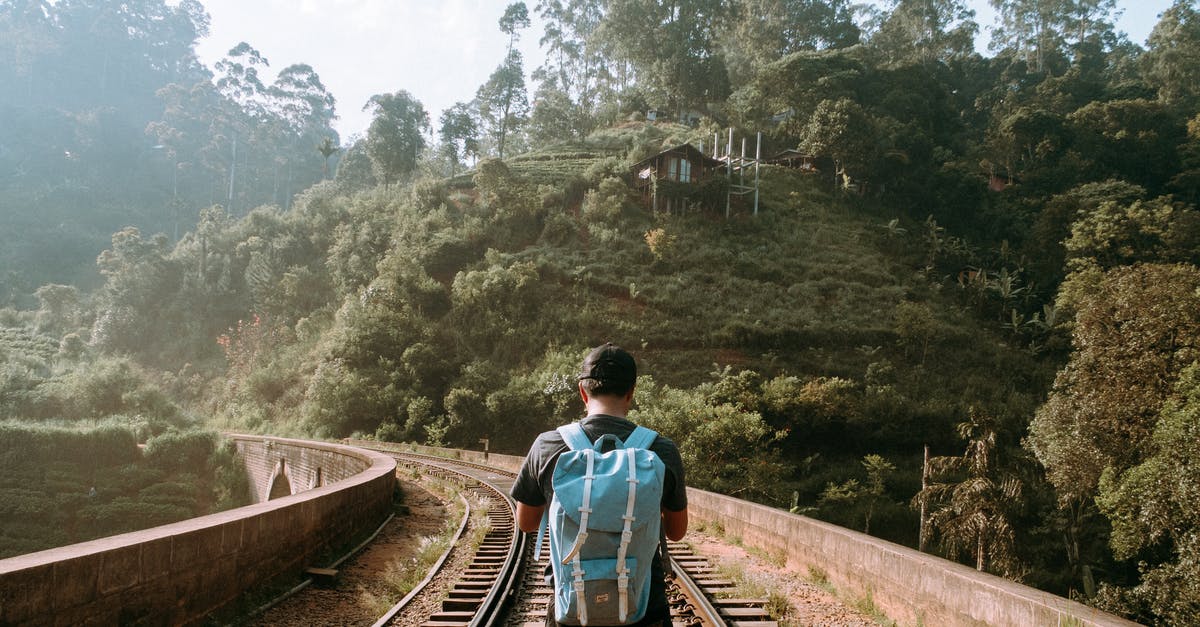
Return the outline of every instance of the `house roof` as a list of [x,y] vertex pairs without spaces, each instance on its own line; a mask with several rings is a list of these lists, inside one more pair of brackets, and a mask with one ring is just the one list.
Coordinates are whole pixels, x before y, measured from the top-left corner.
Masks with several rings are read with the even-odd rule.
[[715,167],[725,165],[722,161],[715,159],[704,154],[699,150],[690,144],[686,143],[664,150],[635,164],[631,169],[636,172],[639,171],[650,165],[659,158],[670,153],[677,153],[682,152],[687,156],[688,160],[694,163],[698,162],[711,167]]
[[813,155],[801,151],[796,149],[786,149],[774,155],[768,159],[770,161],[786,159],[800,158],[804,157],[813,158]]

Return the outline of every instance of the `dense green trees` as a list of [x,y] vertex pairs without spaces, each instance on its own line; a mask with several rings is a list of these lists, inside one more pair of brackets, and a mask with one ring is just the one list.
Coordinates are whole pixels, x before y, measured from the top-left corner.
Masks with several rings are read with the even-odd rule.
[[876,31],[870,39],[870,46],[882,52],[887,63],[898,64],[917,64],[943,62],[965,59],[974,52],[974,38],[979,26],[973,21],[974,13],[960,0],[891,0],[878,17],[879,23]]
[[1196,558],[1200,553],[1197,534],[1198,493],[1196,463],[1200,441],[1197,390],[1197,367],[1194,363],[1180,375],[1174,399],[1164,404],[1142,461],[1125,471],[1110,469],[1102,476],[1099,506],[1113,522],[1112,545],[1118,558],[1127,559],[1151,553],[1165,554],[1161,561],[1141,563],[1142,582],[1128,591],[1110,588],[1106,590],[1111,606],[1149,620],[1154,617],[1168,624],[1187,624],[1200,612],[1200,596],[1194,582],[1197,575]]

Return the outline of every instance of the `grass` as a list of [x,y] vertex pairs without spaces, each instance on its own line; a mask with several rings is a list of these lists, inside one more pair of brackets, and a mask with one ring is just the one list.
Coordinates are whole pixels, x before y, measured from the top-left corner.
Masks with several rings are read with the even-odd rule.
[[717,566],[718,572],[733,581],[735,586],[732,590],[721,595],[726,598],[766,599],[765,609],[773,618],[785,625],[796,625],[795,621],[788,618],[795,612],[786,594],[777,587],[767,575],[747,573],[741,565],[726,563],[722,563]]
[[868,590],[866,594],[849,600],[849,605],[859,611],[870,616],[875,622],[886,627],[896,627],[897,623],[889,618],[879,609],[875,603],[872,592]]

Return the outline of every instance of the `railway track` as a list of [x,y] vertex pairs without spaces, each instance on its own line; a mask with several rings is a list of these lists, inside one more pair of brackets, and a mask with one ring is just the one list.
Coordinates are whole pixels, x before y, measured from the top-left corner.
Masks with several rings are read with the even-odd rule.
[[[438,611],[418,621],[414,616],[405,616],[407,597],[390,610],[376,625],[404,624],[425,627],[530,627],[542,625],[552,593],[544,578],[548,548],[541,555],[533,556],[533,543],[516,529],[512,501],[506,496],[515,477],[513,473],[483,465],[440,457],[403,452],[387,446],[369,446],[396,458],[399,463],[458,483],[487,505],[488,532],[467,566],[457,574]],[[679,627],[775,627],[762,599],[740,599],[731,594],[735,584],[717,574],[706,558],[696,555],[684,543],[669,543],[668,596],[673,624]]]
[[[401,467],[415,469],[459,486],[469,508],[480,507],[486,511],[486,530],[477,548],[462,539],[468,536],[468,520],[480,520],[480,514],[465,513],[453,546],[436,562],[426,578],[375,622],[374,626],[433,627],[533,627],[543,625],[552,593],[544,578],[549,548],[534,556],[533,539],[517,530],[513,503],[507,495],[516,474],[471,462],[405,452],[382,444],[355,443],[393,456]],[[721,577],[703,556],[695,555],[685,543],[668,543],[667,595],[672,621],[677,627],[776,627],[760,599],[732,598],[733,582]]]

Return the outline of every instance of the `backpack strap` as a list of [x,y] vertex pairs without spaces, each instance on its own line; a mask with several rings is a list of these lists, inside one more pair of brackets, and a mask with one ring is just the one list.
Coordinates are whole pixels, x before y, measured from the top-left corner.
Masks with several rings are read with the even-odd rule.
[[637,426],[626,439],[624,443],[626,448],[632,448],[649,449],[659,434],[655,431],[642,426]]
[[589,534],[588,529],[589,516],[592,511],[591,504],[592,488],[595,477],[595,451],[589,447],[584,447],[582,452],[586,460],[586,472],[583,478],[584,482],[582,501],[578,511],[580,512],[579,530],[571,549],[561,560],[562,564],[572,563],[573,588],[579,601],[578,610],[578,617],[581,625],[587,626],[587,609],[584,577],[586,573],[582,567],[581,550],[586,542]]
[[580,450],[590,448],[593,444],[578,422],[572,422],[572,423],[558,427],[557,430],[570,450]]
[[540,559],[542,551],[543,541],[547,533],[549,520],[549,506],[547,504],[540,522],[538,535],[535,543],[534,554],[534,559],[536,560]]
[[625,514],[622,518],[624,522],[620,543],[618,548],[616,570],[618,577],[619,605],[619,621],[624,622],[628,614],[628,606],[630,571],[626,563],[628,548],[632,540],[632,526],[636,519],[634,514],[636,502],[636,493],[639,482],[637,478],[635,449],[629,448],[620,452],[627,458],[628,475],[626,480],[628,485],[627,506]]

